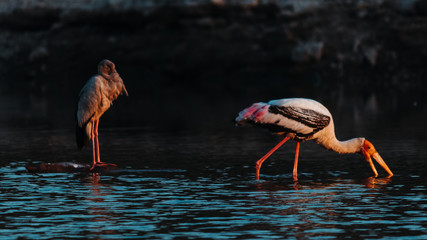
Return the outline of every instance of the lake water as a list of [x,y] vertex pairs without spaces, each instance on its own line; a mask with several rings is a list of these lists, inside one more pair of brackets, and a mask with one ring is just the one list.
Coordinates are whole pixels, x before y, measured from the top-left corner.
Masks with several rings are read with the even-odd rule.
[[327,151],[312,143],[302,143],[300,151],[299,182],[292,181],[292,172],[295,143],[287,143],[264,163],[259,181],[255,180],[255,161],[262,156],[280,140],[259,129],[230,127],[221,130],[197,132],[178,131],[173,133],[140,128],[120,129],[100,129],[101,155],[103,161],[115,163],[122,167],[121,171],[102,174],[81,174],[65,173],[31,174],[26,172],[25,165],[29,163],[69,161],[91,162],[91,149],[76,150],[73,132],[69,130],[24,129],[4,129],[0,131],[0,239],[244,239],[326,239],[330,238],[349,239],[427,239],[427,188],[425,179],[427,152],[427,143],[418,136],[400,139],[391,131],[370,139],[396,176],[387,179],[384,170],[377,166],[380,176],[374,179],[369,166],[360,154],[340,155]]

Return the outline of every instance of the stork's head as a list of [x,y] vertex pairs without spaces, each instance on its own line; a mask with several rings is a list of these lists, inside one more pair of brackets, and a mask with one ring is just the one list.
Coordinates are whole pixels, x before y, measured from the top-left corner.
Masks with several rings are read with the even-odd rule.
[[108,80],[112,74],[117,73],[116,69],[115,68],[115,64],[109,60],[105,59],[98,64],[98,73],[103,76],[107,78]]
[[372,158],[374,158],[379,165],[389,174],[389,176],[390,178],[393,174],[384,161],[375,149],[372,143],[371,144],[368,140],[364,140],[362,152],[366,160],[370,165],[372,170],[376,178],[378,175],[377,171],[373,163]]
[[128,93],[126,89],[122,79],[118,73],[113,62],[107,59],[103,59],[98,65],[98,74],[102,75],[105,79],[112,81],[117,81],[121,82],[122,88],[120,94],[124,94],[128,97]]

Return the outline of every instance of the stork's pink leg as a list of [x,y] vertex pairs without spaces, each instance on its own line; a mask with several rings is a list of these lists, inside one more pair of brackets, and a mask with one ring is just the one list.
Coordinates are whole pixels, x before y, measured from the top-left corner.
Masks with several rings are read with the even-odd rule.
[[95,127],[94,128],[95,134],[94,132],[95,138],[96,150],[97,160],[96,158],[97,163],[101,163],[100,158],[99,146],[98,133],[99,119],[94,122]]
[[289,140],[289,137],[286,137],[280,142],[272,149],[265,155],[260,159],[256,162],[256,180],[259,180],[259,175],[261,166],[264,161],[272,154],[281,146],[288,140]]
[[93,164],[91,168],[91,170],[95,167],[96,163],[96,154],[95,137],[95,129],[94,125],[96,124],[92,123],[91,136],[92,141],[93,157]]
[[298,180],[297,175],[297,170],[298,162],[299,152],[300,142],[296,142],[296,150],[294,164],[293,173],[293,177],[294,181],[297,181]]
[[[100,158],[100,154],[99,145],[98,135],[99,119],[94,122],[94,135],[96,150],[96,162],[94,165],[94,166],[96,165],[105,169],[106,168],[113,168],[118,166],[115,164],[101,162]],[[92,169],[94,168],[93,166]]]

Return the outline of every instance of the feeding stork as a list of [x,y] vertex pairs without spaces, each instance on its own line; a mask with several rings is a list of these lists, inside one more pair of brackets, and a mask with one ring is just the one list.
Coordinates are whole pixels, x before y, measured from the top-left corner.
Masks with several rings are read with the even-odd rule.
[[76,114],[76,119],[77,123],[76,128],[76,141],[79,149],[89,144],[89,140],[92,140],[93,162],[91,170],[97,165],[114,165],[112,164],[106,164],[101,162],[100,159],[98,133],[99,120],[103,113],[109,109],[113,101],[118,98],[118,96],[124,93],[128,97],[128,93],[123,82],[116,69],[114,63],[109,60],[102,60],[98,65],[98,74],[89,79],[80,92],[78,98]]
[[369,164],[375,176],[379,176],[372,160],[373,157],[381,167],[392,177],[393,174],[384,161],[375,149],[372,143],[364,138],[355,138],[345,141],[340,141],[336,139],[332,116],[326,107],[314,100],[302,98],[288,98],[286,99],[273,100],[266,103],[260,102],[254,104],[240,112],[238,116],[235,120],[237,125],[242,125],[249,124],[266,128],[278,135],[284,136],[284,139],[280,142],[264,156],[256,162],[256,179],[259,180],[259,174],[262,163],[274,152],[287,141],[290,139],[296,141],[296,151],[293,172],[293,179],[297,182],[297,169],[300,143],[309,140],[314,140],[318,144],[329,150],[339,153],[362,153]]

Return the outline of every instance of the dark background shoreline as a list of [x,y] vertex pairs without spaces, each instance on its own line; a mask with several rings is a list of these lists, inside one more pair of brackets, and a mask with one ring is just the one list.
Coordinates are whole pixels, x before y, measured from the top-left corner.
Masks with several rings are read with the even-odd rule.
[[427,30],[426,17],[420,5],[414,10],[403,11],[385,3],[377,5],[346,4],[337,2],[328,6],[285,15],[283,8],[270,4],[255,6],[225,6],[205,5],[188,7],[180,6],[164,6],[149,12],[108,8],[90,10],[68,10],[41,8],[17,10],[0,15],[0,73],[0,108],[4,114],[0,118],[0,126],[7,127],[45,126],[51,128],[69,128],[73,126],[75,101],[82,86],[96,71],[97,62],[105,58],[114,61],[129,91],[130,97],[120,97],[102,119],[101,127],[158,126],[168,129],[201,128],[230,124],[239,111],[253,102],[290,97],[307,97],[320,101],[331,110],[335,118],[345,122],[350,121],[357,125],[369,120],[384,121],[391,119],[399,121],[402,116],[420,121],[426,114],[426,90]]

